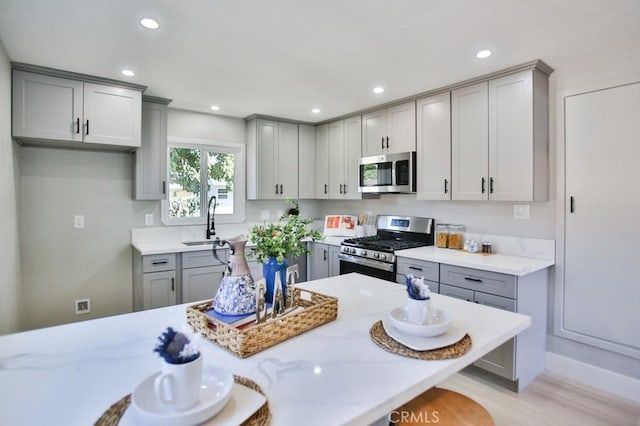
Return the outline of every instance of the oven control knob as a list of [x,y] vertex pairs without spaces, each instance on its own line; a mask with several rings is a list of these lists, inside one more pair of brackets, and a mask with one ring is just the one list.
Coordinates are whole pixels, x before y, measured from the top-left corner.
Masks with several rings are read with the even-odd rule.
[[366,250],[362,250],[361,253],[362,256],[367,256],[367,254],[368,254]]
[[387,255],[385,254],[381,254],[380,257],[380,259],[385,260],[387,257]]
[[351,254],[355,254],[356,253],[356,249],[355,248],[351,248],[350,252]]
[[343,247],[342,246],[341,251],[346,253],[348,252],[348,248],[347,247]]
[[378,253],[374,253],[373,256],[374,258],[378,259],[380,256],[380,254]]

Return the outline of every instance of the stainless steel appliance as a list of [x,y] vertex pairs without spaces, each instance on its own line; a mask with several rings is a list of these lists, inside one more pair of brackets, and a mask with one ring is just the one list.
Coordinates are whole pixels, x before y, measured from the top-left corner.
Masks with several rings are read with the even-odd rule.
[[359,192],[366,193],[412,193],[416,191],[416,151],[382,155],[361,158],[359,164]]
[[395,251],[410,248],[434,245],[434,219],[428,218],[400,216],[378,215],[376,219],[377,234],[373,236],[347,239],[342,242],[339,256],[340,262],[340,274],[355,272],[395,282],[396,276],[396,260]]

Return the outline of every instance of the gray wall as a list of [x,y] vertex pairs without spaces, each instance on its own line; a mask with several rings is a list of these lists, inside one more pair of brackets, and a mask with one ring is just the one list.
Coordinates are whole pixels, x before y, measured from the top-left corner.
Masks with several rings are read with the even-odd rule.
[[2,196],[0,202],[0,335],[17,331],[18,321],[19,285],[21,280],[20,269],[20,256],[18,230],[18,194],[17,187],[20,178],[17,157],[18,147],[13,141],[11,135],[11,71],[10,60],[0,40],[0,192]]

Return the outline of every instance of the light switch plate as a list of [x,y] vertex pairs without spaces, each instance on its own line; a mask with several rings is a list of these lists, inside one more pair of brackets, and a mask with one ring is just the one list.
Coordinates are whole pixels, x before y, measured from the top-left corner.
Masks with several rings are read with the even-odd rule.
[[515,219],[529,219],[530,217],[530,206],[528,205],[514,205],[513,208],[513,215]]
[[74,228],[84,228],[85,226],[84,215],[75,215],[74,218]]
[[145,224],[146,226],[150,226],[154,224],[154,219],[153,214],[145,214]]

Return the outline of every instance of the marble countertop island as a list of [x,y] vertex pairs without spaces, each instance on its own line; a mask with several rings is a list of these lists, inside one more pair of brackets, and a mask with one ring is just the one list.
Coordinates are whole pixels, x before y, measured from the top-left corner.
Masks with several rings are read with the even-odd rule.
[[[403,304],[406,297],[404,287],[358,274],[349,274],[300,284],[302,288],[339,297],[338,319],[245,359],[240,359],[205,339],[201,343],[204,365],[220,365],[235,374],[249,378],[259,384],[267,396],[275,425],[306,425],[369,424],[473,362],[528,327],[531,322],[530,317],[434,294],[433,305],[450,313],[455,321],[467,330],[473,342],[470,352],[456,359],[433,361],[416,360],[387,352],[376,345],[369,336],[369,329],[392,309]],[[0,417],[5,424],[33,425],[52,424],[81,425],[92,424],[112,404],[131,391],[144,379],[160,369],[161,360],[153,351],[158,337],[168,325],[180,329],[186,323],[185,304],[4,336],[0,338]]]

